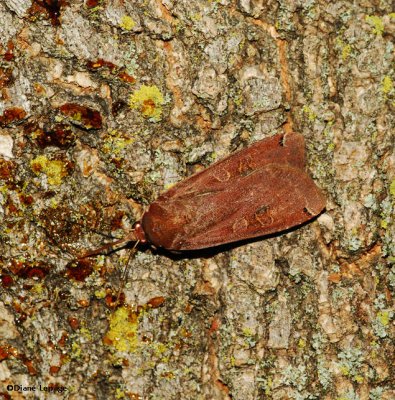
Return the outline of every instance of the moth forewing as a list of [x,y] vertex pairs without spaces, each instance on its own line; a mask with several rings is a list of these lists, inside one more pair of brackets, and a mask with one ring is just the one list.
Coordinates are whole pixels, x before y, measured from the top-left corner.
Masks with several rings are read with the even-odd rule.
[[153,203],[143,219],[143,226],[149,240],[156,245],[163,242],[168,250],[195,250],[269,234],[285,230],[293,226],[300,225],[319,213],[325,207],[325,199],[310,177],[301,169],[288,164],[271,163],[242,176],[238,176],[226,183],[218,182],[213,186],[214,190],[210,193],[205,192],[205,196],[199,196],[197,192],[190,196],[183,196],[181,202],[177,197],[163,198]]

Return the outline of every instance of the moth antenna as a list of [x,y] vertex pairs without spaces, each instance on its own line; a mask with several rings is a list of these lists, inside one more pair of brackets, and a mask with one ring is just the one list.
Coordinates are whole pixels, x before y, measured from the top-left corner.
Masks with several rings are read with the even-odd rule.
[[137,251],[137,247],[140,242],[140,240],[136,240],[136,241],[131,250],[130,251],[129,255],[124,268],[121,275],[121,282],[118,291],[116,299],[116,304],[120,304],[120,297],[123,290],[125,286],[125,283],[127,279],[129,270],[129,265],[131,258],[135,255]]
[[115,237],[113,235],[104,233],[104,232],[98,230],[93,228],[88,227],[82,223],[78,222],[75,222],[75,224],[83,228],[88,230],[89,231],[107,238],[114,239]]
[[[62,243],[54,238],[47,229],[46,227],[32,217],[27,220],[37,228],[43,231],[49,243],[50,244],[54,245],[61,254],[67,253],[73,260],[78,260],[90,256],[97,255],[102,253],[97,248],[97,254],[95,254],[94,250],[92,255],[90,252],[85,253],[88,255],[81,256],[71,247],[64,243]],[[88,227],[79,221],[75,221],[74,222],[72,218],[68,221],[72,221],[74,225],[75,224],[90,231],[105,237],[110,238],[115,238],[110,234],[106,234],[93,228]],[[123,239],[118,241],[126,240],[131,235],[133,231]],[[130,241],[134,241],[138,239],[131,238]],[[107,246],[103,246],[104,249]]]
[[123,238],[119,240],[106,244],[96,249],[89,251],[86,252],[79,256],[78,259],[81,259],[93,256],[100,255],[106,255],[123,247],[128,243],[130,242],[134,242],[139,243],[139,240],[135,233],[135,230],[132,230],[130,233]]

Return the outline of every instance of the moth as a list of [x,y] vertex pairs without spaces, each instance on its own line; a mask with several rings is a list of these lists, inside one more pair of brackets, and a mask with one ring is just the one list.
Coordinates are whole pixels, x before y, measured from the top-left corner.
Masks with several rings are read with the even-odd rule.
[[99,254],[104,249],[110,251],[129,242],[148,243],[156,247],[176,252],[203,249],[284,231],[304,223],[321,213],[325,206],[325,197],[305,170],[305,145],[303,136],[296,133],[286,133],[273,136],[254,143],[249,147],[234,153],[173,186],[162,194],[152,203],[131,232],[123,239],[86,254],[85,256]]

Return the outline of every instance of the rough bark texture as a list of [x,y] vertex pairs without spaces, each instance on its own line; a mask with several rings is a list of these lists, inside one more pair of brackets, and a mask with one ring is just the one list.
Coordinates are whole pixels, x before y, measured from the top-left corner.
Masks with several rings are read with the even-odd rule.
[[[395,224],[393,218],[395,198],[394,101],[394,45],[395,15],[389,0],[344,1],[180,0],[1,0],[0,5],[0,211],[1,219],[0,392],[5,398],[132,399],[395,399],[394,359]],[[280,131],[302,132],[307,142],[308,171],[327,196],[327,210],[317,220],[291,232],[244,244],[191,255],[176,256],[144,247],[129,261],[129,250],[75,262],[75,255],[125,235],[144,210],[165,188],[237,149]],[[122,306],[117,306],[117,291],[122,291]],[[121,273],[129,262],[130,269],[126,279]]]

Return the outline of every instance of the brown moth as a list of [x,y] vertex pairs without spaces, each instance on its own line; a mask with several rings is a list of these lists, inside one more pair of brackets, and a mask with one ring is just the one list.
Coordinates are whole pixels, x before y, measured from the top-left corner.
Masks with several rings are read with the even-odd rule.
[[247,148],[237,152],[180,182],[158,197],[143,215],[141,221],[136,223],[133,231],[121,240],[85,255],[99,254],[103,249],[112,250],[130,241],[145,243],[172,251],[197,250],[280,232],[304,223],[319,214],[325,208],[325,198],[320,190],[305,171],[305,148],[303,135],[293,133],[275,135],[257,142]]

